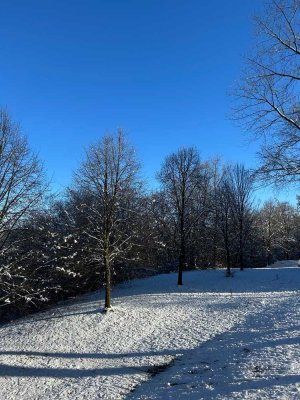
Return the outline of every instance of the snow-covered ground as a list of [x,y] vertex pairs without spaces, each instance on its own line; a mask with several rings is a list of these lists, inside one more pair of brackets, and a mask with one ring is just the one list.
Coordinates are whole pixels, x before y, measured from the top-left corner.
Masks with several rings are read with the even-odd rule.
[[176,287],[176,274],[167,274],[119,285],[113,292],[115,311],[106,315],[99,313],[103,302],[99,300],[99,293],[82,297],[76,301],[65,303],[49,311],[13,322],[2,327],[0,337],[0,399],[79,399],[234,399],[300,399],[300,269],[294,261],[263,269],[236,271],[233,278],[225,278],[224,271],[219,270],[197,271],[184,274],[184,287]]

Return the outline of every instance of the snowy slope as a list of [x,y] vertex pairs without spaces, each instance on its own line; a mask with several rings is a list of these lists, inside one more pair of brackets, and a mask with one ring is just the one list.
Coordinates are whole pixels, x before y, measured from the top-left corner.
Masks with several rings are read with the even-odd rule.
[[99,299],[99,293],[82,297],[78,301],[64,304],[49,311],[8,324],[1,328],[0,343],[0,399],[8,399],[177,399],[300,399],[300,340],[299,336],[300,318],[300,269],[295,262],[276,267],[255,270],[235,271],[235,278],[224,278],[224,271],[197,271],[184,274],[184,287],[177,288],[175,274],[162,275],[121,285],[113,291],[115,312],[104,315],[99,312],[102,304]]

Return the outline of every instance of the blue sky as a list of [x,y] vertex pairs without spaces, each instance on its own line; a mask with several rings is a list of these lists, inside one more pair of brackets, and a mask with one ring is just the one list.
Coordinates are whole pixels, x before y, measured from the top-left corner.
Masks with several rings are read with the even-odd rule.
[[107,132],[111,132],[120,127],[125,130],[144,164],[143,171],[151,184],[155,184],[154,177],[165,156],[181,146],[197,145],[204,160],[219,155],[226,162],[242,162],[251,168],[256,164],[257,143],[249,143],[249,138],[228,118],[230,113],[230,100],[228,93],[238,78],[243,58],[251,48],[253,37],[252,14],[261,12],[261,0],[212,0],[208,1],[196,0],[183,1],[171,0],[112,0],[58,1],[2,0],[1,8],[0,40],[1,44],[0,83],[0,105],[6,106],[15,119],[19,121],[33,148],[40,155],[56,190],[61,190],[71,182],[72,172],[78,167],[83,154],[83,149]]

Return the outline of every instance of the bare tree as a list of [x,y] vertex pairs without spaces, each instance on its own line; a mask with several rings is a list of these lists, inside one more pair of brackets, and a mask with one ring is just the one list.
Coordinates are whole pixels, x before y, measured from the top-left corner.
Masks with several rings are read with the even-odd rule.
[[189,266],[196,268],[204,268],[215,261],[211,255],[210,250],[212,243],[210,235],[208,232],[208,227],[211,223],[212,206],[211,202],[212,198],[212,186],[215,172],[214,170],[215,166],[214,162],[206,161],[208,162],[201,163],[201,170],[198,179],[198,186],[191,202],[190,211],[191,218],[190,225],[190,231],[187,244],[188,244]]
[[76,189],[89,195],[89,203],[81,204],[82,210],[86,213],[89,224],[85,232],[96,242],[96,249],[95,260],[104,265],[105,275],[105,311],[111,309],[111,293],[112,265],[118,260],[124,258],[131,247],[135,229],[129,229],[128,225],[134,213],[135,199],[140,188],[140,184],[137,178],[139,164],[136,159],[134,149],[127,142],[122,131],[118,130],[115,135],[106,135],[98,143],[90,146],[86,152],[85,159],[75,177]]
[[233,260],[234,253],[236,253],[240,269],[243,270],[245,265],[245,251],[253,226],[253,202],[252,198],[253,186],[253,175],[243,166],[238,164],[233,166],[227,166],[223,171],[219,179],[218,184],[215,190],[217,195],[214,198],[214,208],[218,219],[217,224],[218,229],[221,234],[225,255],[227,271],[227,275],[230,275],[230,270]]
[[285,182],[298,182],[300,174],[300,118],[299,95],[300,67],[300,0],[271,0],[268,4],[261,17],[256,17],[257,37],[256,48],[253,55],[247,61],[243,75],[235,94],[239,100],[235,112],[235,116],[245,123],[245,127],[249,130],[256,133],[263,138],[260,154],[261,164],[257,172],[261,178],[268,182],[280,183]]
[[230,276],[231,272],[232,257],[233,229],[232,206],[232,195],[231,190],[232,190],[229,177],[229,173],[228,169],[225,169],[222,175],[215,192],[214,205],[218,219],[217,224],[218,230],[220,231],[224,249],[226,262],[227,276]]
[[238,241],[238,252],[240,268],[242,271],[244,268],[246,242],[250,232],[253,220],[252,211],[252,205],[253,201],[252,197],[253,193],[253,186],[254,182],[253,178],[253,174],[242,165],[237,164],[231,168],[229,174],[229,180],[231,200],[232,215],[234,220],[236,234]]
[[187,241],[191,233],[193,227],[198,217],[191,213],[192,208],[201,184],[202,174],[202,168],[198,152],[194,147],[190,148],[182,148],[176,153],[172,154],[166,158],[158,175],[160,182],[168,200],[176,235],[176,239],[178,243],[179,262],[178,271],[178,285],[183,285],[182,274],[186,264],[186,253]]
[[208,226],[208,239],[211,245],[211,258],[210,263],[213,267],[217,266],[219,259],[219,253],[221,248],[220,243],[220,225],[219,227],[220,218],[219,220],[220,207],[222,207],[222,200],[220,199],[224,194],[221,189],[221,184],[223,180],[224,176],[224,169],[222,172],[221,167],[220,161],[218,158],[211,161],[210,164],[211,175],[210,178],[210,194],[209,199],[210,203],[209,208],[210,210]]
[[15,233],[23,229],[24,221],[30,212],[37,208],[44,196],[46,188],[44,175],[42,166],[37,157],[30,149],[26,139],[21,133],[19,128],[12,120],[7,111],[1,109],[0,112],[0,256],[2,260],[0,268],[0,297],[3,302],[10,303],[20,296],[27,297],[28,301],[32,300],[36,294],[31,292],[26,284],[26,279],[21,271],[22,259],[18,258],[10,257],[10,255],[22,239],[22,235]]

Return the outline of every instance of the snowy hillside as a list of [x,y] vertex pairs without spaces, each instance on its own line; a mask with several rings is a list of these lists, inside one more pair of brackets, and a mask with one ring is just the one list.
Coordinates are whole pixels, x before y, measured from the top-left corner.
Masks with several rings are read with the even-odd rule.
[[269,268],[236,272],[234,278],[225,278],[224,271],[197,271],[184,274],[184,287],[176,287],[176,274],[162,275],[121,285],[113,291],[115,311],[106,315],[99,313],[103,302],[99,300],[99,293],[82,297],[75,302],[65,303],[49,311],[16,321],[2,327],[0,338],[0,398],[5,400],[24,399],[140,399],[300,399],[300,269],[294,261]]

